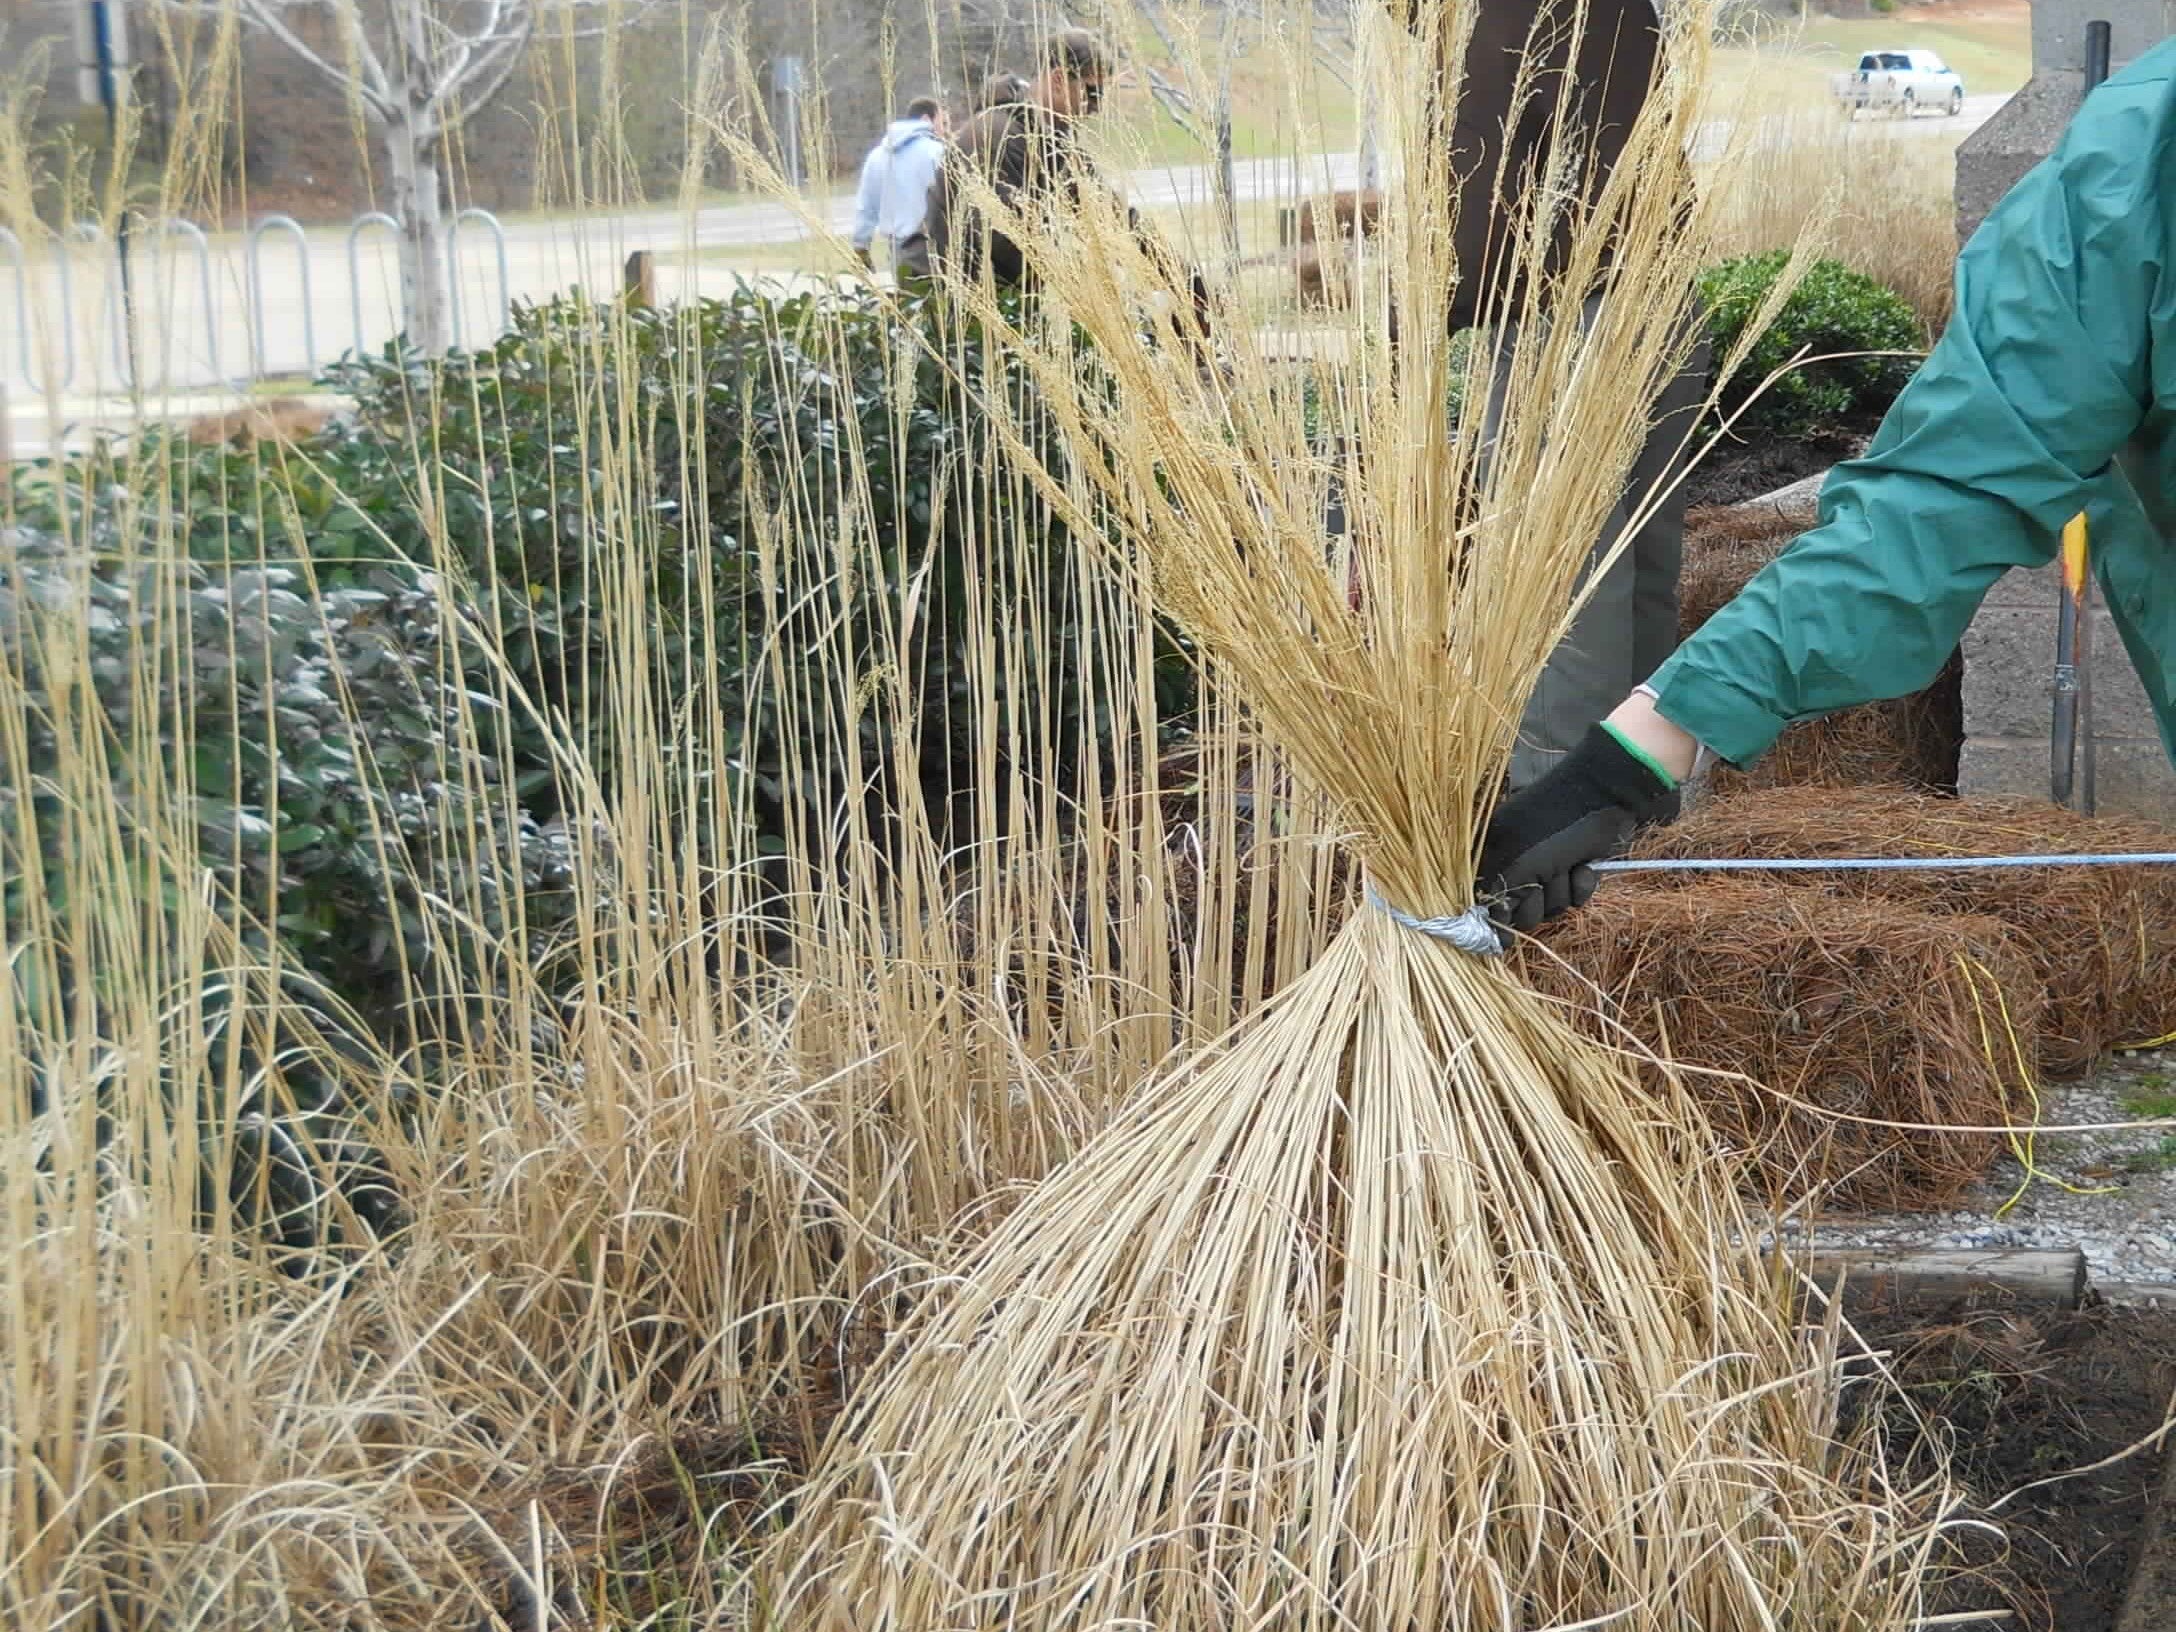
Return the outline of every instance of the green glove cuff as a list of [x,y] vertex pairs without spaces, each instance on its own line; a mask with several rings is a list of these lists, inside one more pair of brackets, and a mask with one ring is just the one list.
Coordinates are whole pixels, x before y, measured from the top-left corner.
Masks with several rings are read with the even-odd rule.
[[1622,730],[1610,722],[1604,721],[1601,726],[1626,752],[1638,761],[1656,777],[1665,791],[1675,791],[1679,781],[1650,753],[1633,740]]

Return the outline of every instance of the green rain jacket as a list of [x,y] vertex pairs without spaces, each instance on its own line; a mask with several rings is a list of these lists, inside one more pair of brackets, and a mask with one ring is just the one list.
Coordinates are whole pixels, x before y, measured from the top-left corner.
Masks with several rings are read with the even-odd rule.
[[2084,510],[2104,597],[2157,712],[2165,747],[2176,759],[2176,40],[2144,55],[2088,98],[2057,150],[2002,199],[1958,259],[1954,318],[1925,364],[1892,407],[1864,458],[1840,466],[1823,486],[1816,528],[1801,537],[1683,645],[1652,679],[1659,711],[1727,761],[1756,759],[1788,723],[1875,699],[1906,695],[1933,681],[1990,586],[2007,569],[2052,561],[2066,520]]

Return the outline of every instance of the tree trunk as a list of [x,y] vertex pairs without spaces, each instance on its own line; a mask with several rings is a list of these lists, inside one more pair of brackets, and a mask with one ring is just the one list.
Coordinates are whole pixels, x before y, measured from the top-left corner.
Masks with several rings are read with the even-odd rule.
[[1220,102],[1216,124],[1217,162],[1216,169],[1217,205],[1225,248],[1230,259],[1236,264],[1242,253],[1237,203],[1233,152],[1233,135],[1229,101]]
[[421,128],[423,115],[411,108],[405,118],[388,122],[385,132],[388,166],[392,182],[392,213],[400,225],[400,274],[404,327],[410,347],[427,356],[442,355],[453,342],[448,274],[447,235],[439,173],[437,139]]
[[1233,9],[1226,6],[1220,28],[1220,58],[1215,113],[1217,203],[1226,254],[1235,267],[1242,256],[1233,156],[1233,58],[1236,47]]

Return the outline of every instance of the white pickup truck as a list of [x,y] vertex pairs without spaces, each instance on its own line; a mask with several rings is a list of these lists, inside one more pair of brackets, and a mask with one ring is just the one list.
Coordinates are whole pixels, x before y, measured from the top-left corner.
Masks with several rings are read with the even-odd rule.
[[1864,108],[1880,109],[1910,117],[1924,110],[1953,116],[1961,112],[1965,95],[1961,79],[1933,52],[1922,50],[1868,52],[1862,56],[1855,70],[1831,76],[1832,93],[1849,117]]

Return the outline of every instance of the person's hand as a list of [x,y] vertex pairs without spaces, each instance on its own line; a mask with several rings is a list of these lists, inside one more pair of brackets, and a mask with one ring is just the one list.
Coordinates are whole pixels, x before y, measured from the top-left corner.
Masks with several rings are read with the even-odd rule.
[[1482,896],[1506,941],[1511,931],[1530,931],[1546,920],[1587,902],[1599,881],[1591,864],[1619,853],[1639,823],[1666,814],[1674,802],[1676,785],[1647,759],[1634,752],[1608,727],[1597,724],[1551,772],[1498,807],[1485,833],[1478,871]]

